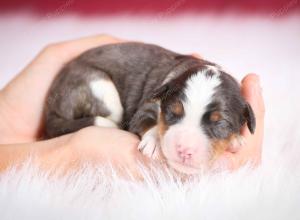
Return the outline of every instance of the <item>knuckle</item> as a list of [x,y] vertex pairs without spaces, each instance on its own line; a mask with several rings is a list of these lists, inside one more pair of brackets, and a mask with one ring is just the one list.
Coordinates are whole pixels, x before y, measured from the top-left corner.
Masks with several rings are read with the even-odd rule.
[[98,36],[104,40],[110,39],[113,38],[111,35],[104,33],[102,34],[101,34]]
[[108,34],[101,34],[98,36],[100,41],[109,43],[118,42],[120,41],[120,39],[112,36]]
[[42,51],[42,54],[51,54],[56,53],[61,50],[62,50],[63,46],[63,43],[53,43],[46,45]]

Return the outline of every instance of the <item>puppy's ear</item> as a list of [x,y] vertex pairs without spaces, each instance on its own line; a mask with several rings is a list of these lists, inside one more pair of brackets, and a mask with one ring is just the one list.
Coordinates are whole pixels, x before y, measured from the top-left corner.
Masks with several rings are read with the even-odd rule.
[[153,100],[158,101],[156,100],[160,100],[162,99],[166,96],[169,89],[169,85],[168,84],[164,84],[166,85],[163,85],[157,89],[155,90],[154,91],[151,96],[150,98]]
[[252,108],[249,103],[246,103],[246,105],[244,111],[244,116],[246,120],[248,129],[250,130],[251,134],[255,134],[254,133],[256,126],[256,119],[253,111]]
[[154,101],[158,101],[158,100],[162,101],[166,99],[177,91],[176,86],[171,84],[172,83],[167,83],[163,85],[162,86],[155,90],[154,91],[151,96],[150,99]]

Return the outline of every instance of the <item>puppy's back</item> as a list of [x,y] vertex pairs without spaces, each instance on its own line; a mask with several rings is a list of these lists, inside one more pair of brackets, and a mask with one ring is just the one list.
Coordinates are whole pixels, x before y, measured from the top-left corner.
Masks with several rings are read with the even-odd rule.
[[[45,109],[45,128],[46,137],[53,137],[76,131],[84,127],[90,126],[96,123],[95,117],[99,116],[102,122],[112,115],[115,115],[112,119],[113,125],[106,121],[104,124],[108,123],[110,127],[115,125],[117,128],[124,120],[128,121],[149,93],[161,83],[174,66],[179,62],[176,58],[177,54],[154,45],[138,43],[121,43],[117,44],[107,45],[89,50],[70,62],[59,72],[50,89]],[[100,93],[105,91],[99,87],[105,85],[109,85],[109,89],[104,92],[115,95],[109,103],[105,98],[95,97],[91,88],[91,82],[97,82]]]

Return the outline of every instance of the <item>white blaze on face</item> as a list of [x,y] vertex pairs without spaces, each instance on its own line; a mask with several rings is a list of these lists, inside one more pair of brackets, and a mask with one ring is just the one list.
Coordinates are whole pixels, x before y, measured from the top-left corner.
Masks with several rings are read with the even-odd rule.
[[174,168],[183,172],[190,173],[199,172],[199,168],[203,166],[210,159],[209,157],[211,150],[209,141],[202,128],[201,127],[201,121],[204,114],[205,114],[207,105],[211,103],[215,90],[221,83],[218,72],[215,72],[212,76],[208,76],[204,73],[208,70],[204,70],[193,75],[187,80],[184,92],[186,98],[183,104],[185,114],[181,121],[169,127],[164,136],[162,142],[162,150],[170,165],[174,167]]
[[186,85],[184,92],[186,96],[186,100],[183,103],[185,114],[185,116],[181,124],[185,124],[191,126],[198,126],[201,119],[206,110],[207,105],[211,103],[212,97],[215,92],[215,88],[220,85],[219,74],[215,74],[211,76],[206,76],[205,72],[199,72],[190,77],[192,78],[187,80]]

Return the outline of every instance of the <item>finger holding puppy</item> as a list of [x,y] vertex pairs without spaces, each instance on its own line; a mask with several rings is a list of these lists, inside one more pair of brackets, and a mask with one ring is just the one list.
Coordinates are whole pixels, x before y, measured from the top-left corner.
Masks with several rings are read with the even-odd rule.
[[246,125],[242,129],[241,133],[243,140],[243,144],[238,151],[234,152],[226,151],[218,158],[216,162],[219,167],[225,167],[230,170],[234,170],[248,163],[252,164],[253,166],[257,166],[261,160],[262,147],[264,131],[264,124],[265,108],[262,93],[262,89],[260,83],[259,76],[255,74],[247,74],[242,81],[241,87],[241,91],[245,99],[251,106],[254,112],[256,119],[256,129],[254,134],[251,134],[249,130]]

